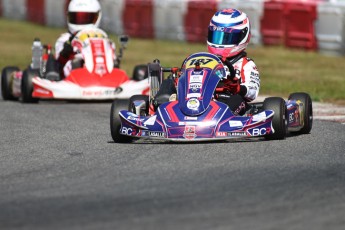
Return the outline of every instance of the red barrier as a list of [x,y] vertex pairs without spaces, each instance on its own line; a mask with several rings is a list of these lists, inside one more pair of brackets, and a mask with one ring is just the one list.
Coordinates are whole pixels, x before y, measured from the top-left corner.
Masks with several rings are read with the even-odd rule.
[[2,0],[0,0],[0,17],[4,16],[3,15],[3,5]]
[[303,48],[311,50],[317,50],[317,40],[316,38],[314,24],[317,18],[317,11],[316,2],[309,2],[294,2],[290,4],[287,4],[287,16],[286,33],[285,46],[290,47],[294,47]]
[[68,10],[68,6],[71,0],[65,0],[65,4],[64,7],[66,13]]
[[288,47],[295,47],[315,50],[317,47],[317,42],[315,34],[314,23],[317,17],[317,4],[322,0],[271,0],[264,3],[264,15],[261,21],[261,28],[262,40],[264,45],[284,45]]
[[67,23],[67,18],[68,6],[71,0],[63,0],[65,1],[64,8],[65,18],[64,16],[65,20],[65,23]]
[[122,17],[123,25],[125,33],[131,36],[135,37],[148,38],[154,38],[153,15],[153,5],[152,0],[126,0],[124,9]]
[[184,21],[185,32],[186,36],[186,40],[190,42],[202,42],[206,43],[207,39],[208,27],[210,21],[212,17],[217,10],[217,1],[215,0],[212,1],[208,0],[189,0],[187,13],[185,14]]
[[264,10],[263,17],[261,20],[261,31],[263,44],[268,45],[280,45],[284,43],[285,37],[286,20],[285,19],[286,11],[286,7],[285,2],[279,1],[266,1],[268,2],[264,2]]
[[44,25],[45,23],[45,0],[27,0],[26,4],[27,8],[27,20],[33,22],[38,23]]

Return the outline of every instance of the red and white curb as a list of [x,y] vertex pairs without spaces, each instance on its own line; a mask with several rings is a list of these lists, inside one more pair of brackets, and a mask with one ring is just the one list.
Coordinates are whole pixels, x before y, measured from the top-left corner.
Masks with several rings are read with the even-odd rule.
[[313,105],[313,115],[315,120],[322,120],[333,121],[338,122],[345,125],[345,107],[331,104],[329,104],[314,102]]

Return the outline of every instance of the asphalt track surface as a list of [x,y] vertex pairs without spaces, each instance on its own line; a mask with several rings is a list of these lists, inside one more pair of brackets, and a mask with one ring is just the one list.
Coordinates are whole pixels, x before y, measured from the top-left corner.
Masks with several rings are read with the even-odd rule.
[[0,100],[0,229],[151,229],[184,229],[188,230],[213,229],[280,229],[345,229],[345,136],[344,125],[336,122],[315,120],[311,135],[290,136],[280,141],[253,140],[249,141],[188,144],[189,143],[148,143],[116,144],[111,140],[109,124],[110,103],[86,103],[42,102],[33,105]]

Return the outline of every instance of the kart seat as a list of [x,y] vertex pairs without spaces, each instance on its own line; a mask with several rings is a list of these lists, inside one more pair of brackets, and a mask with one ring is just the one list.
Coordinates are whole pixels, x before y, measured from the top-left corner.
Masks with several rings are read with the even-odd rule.
[[52,81],[57,81],[61,80],[61,78],[58,72],[52,71],[50,71],[45,74],[45,78]]

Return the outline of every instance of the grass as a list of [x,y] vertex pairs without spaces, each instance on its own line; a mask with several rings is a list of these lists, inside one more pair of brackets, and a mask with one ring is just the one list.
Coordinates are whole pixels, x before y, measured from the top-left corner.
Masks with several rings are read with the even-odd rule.
[[[345,76],[343,72],[345,68],[345,57],[336,57],[326,56],[315,52],[271,46],[270,47],[258,46],[254,47],[250,46],[247,50],[249,56],[253,59],[259,68],[261,80],[261,85],[260,94],[265,95],[272,95],[286,97],[291,93],[301,91],[309,93],[314,101],[329,102],[345,105]],[[43,43],[53,45],[58,36],[66,30],[59,28],[49,28],[25,22],[13,21],[4,19],[0,19],[0,30],[2,34],[0,38],[1,55],[0,64],[0,68],[10,65],[14,65],[23,69],[29,64],[31,57],[31,45],[34,38],[39,37]],[[131,39],[125,52],[121,67],[131,76],[133,67],[137,64],[145,64],[158,58],[163,66],[180,66],[185,57],[194,52],[206,51],[206,45],[199,43],[192,43],[173,41],[141,39],[131,38]],[[117,38],[114,34],[109,36],[117,43]]]

